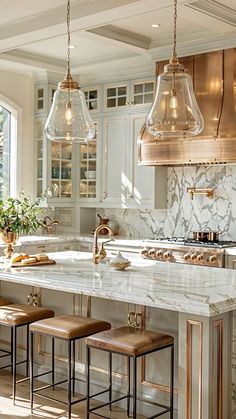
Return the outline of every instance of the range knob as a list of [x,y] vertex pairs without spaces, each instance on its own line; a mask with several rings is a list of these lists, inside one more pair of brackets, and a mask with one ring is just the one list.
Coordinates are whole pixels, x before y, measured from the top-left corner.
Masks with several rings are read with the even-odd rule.
[[185,253],[187,254],[184,254],[183,258],[186,262],[187,261],[190,259],[191,254],[190,253]]
[[204,261],[204,257],[203,254],[199,254],[197,257],[197,261],[200,263],[202,263]]
[[147,257],[148,255],[148,248],[143,248],[141,251],[141,256],[143,257]]
[[197,254],[195,253],[194,252],[191,256],[191,260],[194,261],[196,261],[197,257]]
[[212,263],[212,264],[216,262],[216,256],[215,255],[211,255],[209,258],[209,262]]
[[156,253],[156,258],[161,259],[163,258],[163,251],[161,250],[157,250]]
[[156,252],[154,248],[152,248],[148,250],[148,256],[152,258],[155,258],[155,254]]
[[171,253],[167,251],[168,252],[164,252],[163,256],[165,260],[170,260],[171,258]]

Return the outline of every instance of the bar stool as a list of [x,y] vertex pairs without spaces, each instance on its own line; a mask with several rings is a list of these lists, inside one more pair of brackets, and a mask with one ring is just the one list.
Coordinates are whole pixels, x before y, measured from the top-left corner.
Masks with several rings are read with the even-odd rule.
[[[72,400],[71,383],[74,397],[75,393],[75,366],[75,342],[78,340],[99,332],[107,330],[111,328],[111,324],[108,322],[80,316],[76,315],[64,315],[35,322],[30,325],[30,383],[31,411],[33,413],[33,400],[34,394],[38,394],[38,396],[64,404],[68,406],[68,418],[71,418],[71,406],[80,402],[86,400],[86,396],[76,400]],[[52,339],[52,361],[51,370],[45,373],[36,375],[33,374],[33,345],[34,341],[33,336],[37,333],[41,335],[50,336]],[[54,338],[65,340],[67,342],[68,352],[68,375],[66,380],[55,383],[55,362],[54,357],[55,353],[54,348]],[[42,390],[50,387],[55,388],[54,386],[67,382],[67,402],[62,401],[39,393]],[[47,374],[51,374],[51,378],[52,384],[46,385],[40,388],[34,389],[34,379]]]
[[[3,353],[0,355],[0,359],[3,358],[8,357],[6,356],[11,356],[11,364],[10,364],[6,366],[1,366],[0,369],[2,369],[10,366],[12,371],[12,332],[11,335],[11,344],[10,342],[11,348],[9,352],[9,350],[1,349],[0,347],[0,353]],[[11,304],[12,303],[5,298],[0,296],[0,306],[3,306]]]
[[[170,406],[157,403],[154,404],[164,409],[151,417],[146,419],[153,419],[169,412],[171,419],[173,419],[173,398],[174,364],[174,338],[168,335],[152,331],[139,329],[131,326],[126,326],[99,333],[85,339],[87,347],[87,419],[89,419],[90,414],[109,419],[108,417],[96,412],[97,409],[107,406],[111,409],[113,403],[127,399],[127,416],[130,416],[130,399],[133,398],[133,419],[137,418],[137,359],[142,356],[165,349],[170,348],[171,352],[170,379]],[[90,362],[91,358],[90,349],[95,348],[105,351],[109,353],[109,388],[104,392],[109,392],[109,401],[90,408],[90,399],[96,395],[90,395]],[[128,360],[128,385],[127,394],[116,399],[112,399],[112,354],[114,353],[126,356]],[[130,360],[133,359],[133,391],[131,395],[131,375]]]
[[[0,325],[7,326],[11,328],[11,364],[4,367],[5,368],[11,366],[13,375],[13,404],[15,404],[16,390],[16,384],[25,380],[29,379],[28,375],[29,363],[29,324],[35,321],[46,318],[54,316],[54,311],[50,309],[42,307],[37,307],[26,304],[12,304],[8,305],[0,306]],[[23,326],[27,326],[26,351],[26,359],[22,361],[16,362],[17,348],[17,332],[18,328]],[[16,378],[16,366],[24,363],[26,364],[26,377],[17,381]]]

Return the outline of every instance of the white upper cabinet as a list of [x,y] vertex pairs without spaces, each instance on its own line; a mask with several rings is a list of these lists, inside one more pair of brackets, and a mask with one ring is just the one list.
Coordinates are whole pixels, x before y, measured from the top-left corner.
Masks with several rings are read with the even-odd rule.
[[106,205],[116,206],[120,207],[122,203],[126,202],[126,183],[127,162],[129,158],[129,148],[128,144],[129,126],[129,115],[106,115],[103,120],[103,151],[102,190],[102,203]]
[[138,113],[115,115],[113,114],[104,116],[103,125],[103,161],[102,184],[102,206],[107,207],[140,208],[166,208],[166,168],[158,168],[138,166],[138,147],[137,140],[139,131],[145,120],[146,113],[142,113]]

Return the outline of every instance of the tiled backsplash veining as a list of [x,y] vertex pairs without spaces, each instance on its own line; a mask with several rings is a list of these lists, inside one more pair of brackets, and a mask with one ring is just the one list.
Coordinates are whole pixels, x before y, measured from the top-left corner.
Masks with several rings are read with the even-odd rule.
[[[146,210],[142,209],[138,210],[128,209],[99,209],[99,213],[105,217],[109,218],[113,217],[119,224],[119,234],[131,237],[176,236],[191,236],[192,230],[201,230],[208,227],[213,230],[222,232],[220,238],[227,240],[236,240],[236,166],[232,165],[219,165],[215,166],[198,166],[176,167],[168,168],[168,202],[166,210]],[[192,187],[194,186],[199,188],[214,187],[214,198],[210,199],[204,196],[194,196],[192,201],[187,193],[187,187]]]

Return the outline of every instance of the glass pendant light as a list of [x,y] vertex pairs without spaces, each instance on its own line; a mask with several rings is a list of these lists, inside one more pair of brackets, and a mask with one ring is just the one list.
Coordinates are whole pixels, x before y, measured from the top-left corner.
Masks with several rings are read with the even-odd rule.
[[45,132],[46,136],[49,140],[63,142],[86,142],[95,137],[95,129],[86,104],[85,97],[78,84],[72,77],[70,71],[70,0],[67,0],[67,70],[65,78],[59,83],[56,91],[54,94],[52,106],[45,125]]
[[174,39],[173,46],[173,54],[171,59],[168,64],[164,67],[164,72],[158,76],[156,90],[155,98],[152,106],[146,120],[147,129],[150,134],[160,138],[164,137],[177,137],[194,136],[198,134],[203,130],[204,124],[203,118],[195,96],[191,77],[188,75],[187,70],[178,60],[176,50],[176,34],[177,12],[177,0],[174,0],[174,26],[173,35]]

